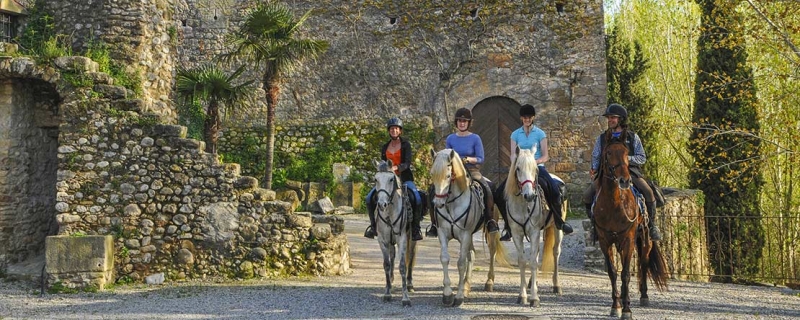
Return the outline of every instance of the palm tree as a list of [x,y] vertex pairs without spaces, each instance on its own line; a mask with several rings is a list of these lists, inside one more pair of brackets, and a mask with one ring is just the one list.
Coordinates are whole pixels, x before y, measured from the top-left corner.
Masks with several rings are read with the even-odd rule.
[[252,90],[251,85],[254,81],[250,81],[236,85],[235,80],[244,72],[244,67],[239,68],[228,76],[220,69],[211,65],[203,65],[193,69],[178,68],[176,83],[178,95],[192,101],[201,100],[207,103],[203,134],[206,147],[205,152],[216,153],[218,136],[221,127],[220,108],[233,108],[247,105],[247,101]]
[[328,49],[328,41],[298,38],[298,29],[307,19],[311,11],[306,12],[302,17],[296,19],[290,9],[283,4],[268,2],[261,2],[245,16],[245,20],[240,26],[230,37],[230,42],[231,51],[220,56],[221,60],[226,62],[241,61],[250,63],[262,72],[261,79],[266,96],[267,110],[267,150],[265,168],[264,186],[268,189],[272,189],[272,177],[275,139],[275,111],[283,78],[297,68],[307,59],[315,59]]

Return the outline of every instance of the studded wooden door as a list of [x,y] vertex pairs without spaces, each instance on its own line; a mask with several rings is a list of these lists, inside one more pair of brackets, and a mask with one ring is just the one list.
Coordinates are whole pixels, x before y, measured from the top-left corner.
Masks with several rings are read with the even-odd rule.
[[472,110],[474,119],[471,131],[481,136],[484,147],[485,157],[484,165],[481,170],[482,174],[491,180],[498,183],[506,178],[510,164],[510,133],[522,125],[519,116],[519,111],[520,104],[512,99],[505,97],[492,97],[479,102]]

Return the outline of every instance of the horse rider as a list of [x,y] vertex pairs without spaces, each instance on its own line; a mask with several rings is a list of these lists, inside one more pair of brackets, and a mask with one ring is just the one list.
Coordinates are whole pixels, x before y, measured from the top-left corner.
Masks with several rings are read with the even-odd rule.
[[[420,223],[423,217],[423,207],[424,203],[422,197],[415,184],[413,174],[411,169],[412,153],[412,148],[410,142],[402,138],[403,123],[401,119],[394,117],[387,121],[386,127],[390,138],[381,148],[381,159],[385,161],[390,159],[393,165],[391,169],[399,176],[402,182],[413,195],[411,199],[414,203],[412,205],[413,210],[412,227],[412,240],[418,241],[423,239],[420,227]],[[370,221],[370,225],[365,231],[364,235],[365,237],[374,239],[377,234],[376,230],[375,211],[377,205],[377,201],[374,195],[375,191],[374,186],[366,198],[366,202]]]
[[[491,189],[489,180],[482,176],[480,172],[480,167],[484,161],[484,150],[482,141],[479,135],[469,131],[473,119],[471,111],[466,108],[461,108],[456,111],[454,120],[457,131],[447,136],[446,141],[446,148],[455,150],[462,158],[464,164],[472,179],[478,182],[483,187],[485,204],[484,213],[484,220],[486,224],[486,230],[490,233],[499,231],[497,221],[497,217],[494,211],[494,199]],[[433,223],[427,233],[428,237],[437,235],[436,225]],[[435,211],[430,213],[432,220],[435,224]]]
[[590,174],[593,178],[593,181],[583,195],[583,201],[586,209],[587,215],[592,221],[592,239],[596,239],[596,231],[594,225],[594,221],[591,212],[592,205],[597,191],[596,181],[600,164],[600,159],[605,143],[606,136],[610,133],[611,138],[619,138],[623,136],[623,132],[627,131],[625,144],[629,151],[629,171],[633,182],[636,188],[644,196],[646,209],[649,217],[648,225],[650,238],[654,241],[660,241],[662,238],[660,231],[654,223],[656,211],[656,206],[654,194],[652,190],[644,178],[642,167],[646,161],[646,156],[645,151],[639,136],[628,128],[628,114],[626,109],[622,105],[616,104],[610,104],[607,108],[603,116],[607,118],[608,129],[597,137],[592,153],[592,165]]
[[[534,155],[538,168],[537,182],[543,189],[547,203],[553,214],[555,225],[557,229],[561,230],[566,234],[571,234],[574,228],[562,219],[562,203],[560,187],[563,183],[558,181],[551,176],[543,164],[549,160],[548,143],[546,132],[533,124],[536,114],[535,107],[529,104],[525,104],[519,108],[519,114],[523,125],[511,133],[510,138],[510,150],[516,151],[517,148],[522,149],[536,150]],[[507,217],[504,194],[505,183],[501,183],[495,193],[495,200],[505,222],[501,241],[509,241],[511,238],[510,223]],[[513,164],[516,157],[516,152],[511,152],[511,164]]]

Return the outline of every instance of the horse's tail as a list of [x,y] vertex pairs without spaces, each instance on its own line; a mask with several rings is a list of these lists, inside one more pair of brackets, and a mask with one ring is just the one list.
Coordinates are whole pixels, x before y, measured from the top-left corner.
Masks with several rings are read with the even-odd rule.
[[547,273],[553,273],[556,267],[555,264],[555,260],[553,256],[553,249],[555,241],[555,236],[556,230],[554,224],[544,229],[544,241],[542,253],[542,260],[541,271]]
[[504,246],[500,240],[500,232],[496,232],[490,233],[486,231],[485,223],[483,229],[484,239],[491,248],[495,248],[495,258],[494,258],[498,265],[506,267],[510,267],[511,266],[508,260],[507,252]]
[[[639,276],[640,288],[648,275],[648,274],[655,285],[659,290],[663,290],[667,289],[668,274],[665,260],[659,249],[657,242],[651,242],[651,247],[648,256],[645,260],[640,255],[639,260],[640,268]],[[639,252],[643,252],[643,250],[636,250]]]

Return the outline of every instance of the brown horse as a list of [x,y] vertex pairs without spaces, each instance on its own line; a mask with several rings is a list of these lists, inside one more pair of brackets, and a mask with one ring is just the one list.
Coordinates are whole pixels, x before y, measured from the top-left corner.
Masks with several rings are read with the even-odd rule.
[[[608,142],[601,155],[601,165],[596,202],[592,210],[600,246],[605,258],[607,272],[612,285],[612,309],[610,315],[627,319],[632,319],[629,294],[630,264],[635,245],[639,264],[638,274],[641,306],[649,306],[649,299],[647,293],[647,280],[648,274],[659,290],[667,289],[667,271],[663,256],[660,252],[657,243],[650,241],[647,230],[643,229],[647,224],[632,190],[632,182],[628,167],[628,150],[624,143],[626,137]],[[612,250],[615,245],[620,255],[622,266],[621,296],[616,285],[617,273]]]

